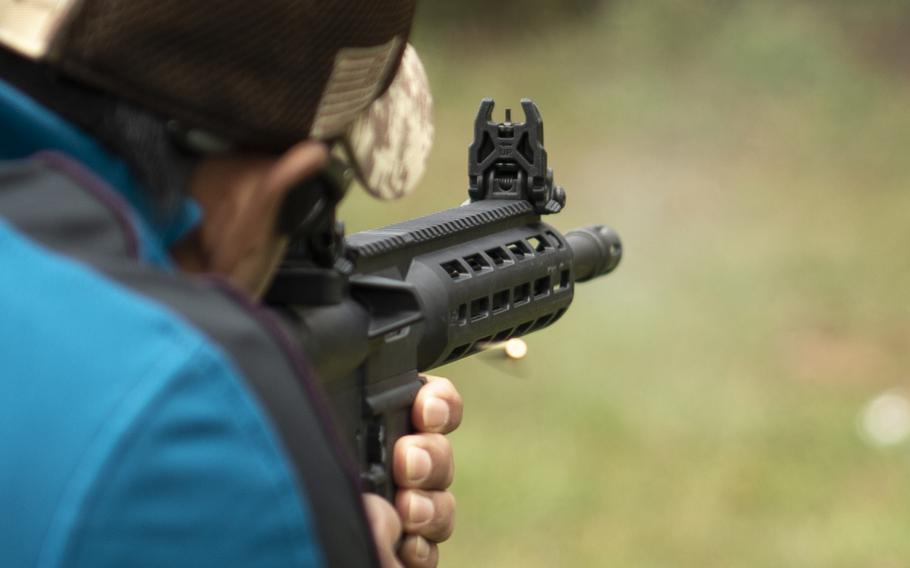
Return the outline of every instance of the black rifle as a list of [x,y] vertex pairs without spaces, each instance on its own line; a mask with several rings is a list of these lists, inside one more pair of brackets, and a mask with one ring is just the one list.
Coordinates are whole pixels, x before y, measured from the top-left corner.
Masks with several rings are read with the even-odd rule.
[[621,259],[621,244],[615,232],[603,226],[586,227],[563,234],[541,220],[541,215],[558,213],[565,205],[565,191],[554,184],[543,145],[543,121],[533,101],[521,100],[527,122],[512,124],[509,110],[504,123],[492,123],[493,100],[484,99],[476,118],[474,143],[469,148],[469,203],[414,220],[344,237],[334,211],[346,188],[344,169],[337,163],[318,180],[293,193],[285,205],[284,229],[295,237],[266,300],[287,314],[326,389],[350,450],[359,463],[366,488],[392,499],[395,490],[391,470],[392,449],[398,438],[411,432],[410,410],[422,382],[417,373],[478,353],[489,346],[542,329],[558,320],[571,304],[575,284],[611,272]]

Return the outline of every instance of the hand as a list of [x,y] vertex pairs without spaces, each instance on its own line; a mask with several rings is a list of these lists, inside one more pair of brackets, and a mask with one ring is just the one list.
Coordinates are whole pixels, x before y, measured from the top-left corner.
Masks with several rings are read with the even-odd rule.
[[[447,379],[428,376],[426,385],[419,391],[412,410],[412,420],[417,433],[400,439],[394,448],[393,465],[395,481],[399,487],[394,508],[383,499],[375,495],[365,495],[364,501],[378,547],[382,568],[434,568],[438,562],[437,543],[446,540],[451,534],[454,527],[455,500],[451,493],[446,490],[453,480],[454,466],[451,446],[444,436],[459,426],[462,416],[462,401],[454,386]],[[405,536],[397,555],[394,550],[403,531]]]

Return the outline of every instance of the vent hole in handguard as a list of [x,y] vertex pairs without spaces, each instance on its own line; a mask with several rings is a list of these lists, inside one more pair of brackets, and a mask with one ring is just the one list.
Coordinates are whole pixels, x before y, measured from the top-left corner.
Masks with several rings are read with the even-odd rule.
[[467,321],[467,314],[468,308],[467,304],[460,304],[457,309],[453,311],[452,316],[453,324],[464,325]]
[[496,266],[503,266],[509,264],[513,262],[508,253],[505,249],[501,247],[496,248],[485,251],[486,255],[490,257],[490,258]]
[[536,236],[529,237],[528,241],[531,246],[537,253],[542,253],[553,248],[544,236],[540,235],[534,235]]
[[440,264],[441,268],[454,280],[459,280],[468,276],[469,276],[468,269],[457,260],[453,260],[451,261]]
[[559,237],[558,238],[554,232],[548,231],[547,234],[548,240],[558,249],[562,250],[565,247],[562,241]]
[[502,290],[494,294],[492,298],[492,311],[494,314],[503,312],[507,310],[509,306],[510,294],[510,290],[506,289],[507,290]]
[[480,254],[475,254],[463,258],[475,273],[480,273],[489,270],[492,268],[487,260]]
[[534,297],[539,298],[545,297],[550,294],[551,287],[550,278],[549,276],[545,276],[535,280],[534,285]]
[[515,306],[522,305],[530,301],[531,289],[531,283],[524,283],[514,288],[514,294],[513,301]]
[[554,286],[554,291],[559,292],[566,290],[571,286],[570,270],[566,269],[561,272],[559,281],[555,287]]
[[471,320],[476,321],[484,318],[489,315],[489,298],[485,297],[472,300],[470,309],[471,315]]
[[521,260],[528,256],[532,254],[530,247],[522,241],[518,241],[507,244],[506,247],[512,254],[517,260]]

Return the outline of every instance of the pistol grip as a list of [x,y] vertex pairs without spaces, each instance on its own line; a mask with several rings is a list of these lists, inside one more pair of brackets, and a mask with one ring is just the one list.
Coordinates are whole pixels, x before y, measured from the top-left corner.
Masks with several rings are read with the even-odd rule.
[[362,433],[364,438],[361,442],[361,477],[366,490],[380,495],[393,503],[396,489],[392,465],[395,443],[402,437],[414,432],[411,416],[412,407],[418,392],[426,380],[414,371],[367,386],[364,407],[366,427]]

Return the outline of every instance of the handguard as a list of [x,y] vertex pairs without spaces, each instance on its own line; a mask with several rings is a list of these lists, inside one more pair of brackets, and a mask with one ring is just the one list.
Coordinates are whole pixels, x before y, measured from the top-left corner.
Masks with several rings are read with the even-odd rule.
[[[323,222],[310,221],[317,233],[298,234],[266,300],[286,314],[326,388],[345,442],[359,464],[365,488],[393,500],[395,491],[391,468],[392,450],[397,439],[412,432],[410,410],[422,382],[417,374],[477,353],[492,345],[542,329],[559,320],[572,303],[575,283],[609,273],[618,265],[623,250],[617,234],[605,226],[592,226],[564,234],[541,220],[541,215],[557,213],[565,206],[565,191],[554,183],[543,145],[543,122],[533,101],[522,100],[526,123],[512,123],[509,111],[503,123],[492,123],[493,100],[483,100],[475,124],[475,139],[469,150],[469,204],[394,225],[350,235],[342,241],[332,208],[325,208]],[[307,193],[327,196],[324,202],[337,203],[338,191],[309,186]]]

